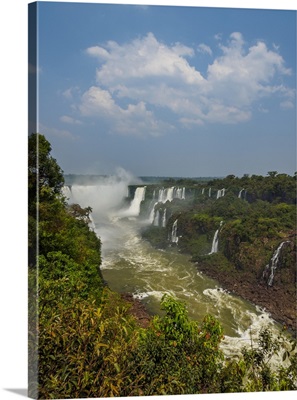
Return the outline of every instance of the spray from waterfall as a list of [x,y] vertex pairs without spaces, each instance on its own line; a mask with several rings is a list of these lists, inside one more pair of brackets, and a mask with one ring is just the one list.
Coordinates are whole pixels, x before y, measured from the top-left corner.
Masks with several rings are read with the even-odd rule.
[[70,187],[65,185],[65,186],[62,187],[62,194],[66,199],[69,203],[69,199],[70,200],[72,196],[71,189]]
[[137,215],[139,209],[138,204],[144,196],[144,187],[142,187],[142,191],[135,193],[137,200],[127,208],[127,192],[129,185],[137,185],[141,183],[139,179],[134,177],[123,169],[119,168],[114,175],[108,176],[99,176],[95,179],[90,179],[87,177],[83,180],[71,182],[71,189],[65,185],[62,190],[64,195],[68,200],[69,204],[78,203],[82,208],[91,207],[93,212],[90,215],[90,226],[101,240],[103,245],[102,248],[104,252],[108,247],[113,247],[118,238],[121,233],[112,226],[111,221],[122,217],[128,217]]

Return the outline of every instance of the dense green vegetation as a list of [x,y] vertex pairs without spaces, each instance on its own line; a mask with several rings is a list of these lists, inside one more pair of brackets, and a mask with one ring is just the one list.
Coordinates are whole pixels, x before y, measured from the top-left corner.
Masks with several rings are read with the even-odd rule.
[[[173,223],[177,220],[178,250],[191,255],[200,270],[217,279],[227,288],[248,299],[267,308],[275,318],[284,323],[296,334],[296,304],[291,300],[296,298],[296,174],[292,176],[271,171],[265,177],[254,175],[240,178],[230,175],[223,179],[215,179],[208,182],[196,182],[186,187],[186,200],[175,199],[164,204],[160,203],[155,207],[162,213],[166,207],[167,227],[153,226],[144,229],[143,237],[159,248],[170,248],[177,245],[170,241]],[[279,257],[279,262],[275,272],[272,287],[268,287],[270,261],[281,242],[286,242]],[[218,253],[209,255],[216,229],[219,229],[219,238]],[[141,211],[146,213],[146,207],[149,202],[149,195]],[[278,301],[274,302],[276,290]],[[188,184],[180,180],[179,185]],[[170,185],[174,185],[174,181],[170,180]],[[222,188],[226,192],[222,195]]]
[[[104,285],[99,268],[101,261],[101,242],[88,227],[90,207],[83,209],[77,204],[68,206],[62,196],[63,174],[55,159],[51,155],[51,146],[44,136],[34,134],[29,137],[29,396],[41,398],[69,398],[228,392],[255,390],[295,390],[297,386],[297,359],[294,345],[283,337],[275,338],[266,329],[261,333],[259,342],[243,350],[240,359],[226,360],[220,349],[223,334],[221,325],[209,314],[201,322],[191,321],[188,317],[185,305],[168,296],[162,298],[163,316],[154,316],[148,328],[141,328],[136,319],[130,313],[128,304]],[[205,227],[214,229],[222,216],[195,213],[188,217],[204,232]],[[274,370],[270,367],[269,360],[275,352],[287,359],[287,366],[281,366]],[[272,230],[276,228],[274,223],[263,221],[270,224]],[[278,213],[290,212],[279,208]]]

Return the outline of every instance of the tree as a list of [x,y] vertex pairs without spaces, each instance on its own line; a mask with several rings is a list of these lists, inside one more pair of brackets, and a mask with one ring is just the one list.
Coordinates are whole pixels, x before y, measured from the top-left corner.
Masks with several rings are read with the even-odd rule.
[[29,216],[28,221],[28,229],[29,265],[36,265],[37,237],[37,220],[39,220],[39,214],[40,202],[52,202],[55,198],[56,194],[59,194],[64,183],[63,171],[61,169],[54,158],[50,155],[51,149],[51,145],[42,134],[33,133],[29,136],[28,145],[28,212]]
[[29,136],[28,147],[28,173],[29,207],[29,214],[35,216],[36,210],[36,206],[37,194],[49,197],[53,194],[57,194],[61,192],[61,189],[64,184],[63,172],[54,158],[50,154],[51,150],[51,146],[43,134],[33,133]]
[[277,171],[268,171],[267,175],[271,177],[274,177],[278,174]]

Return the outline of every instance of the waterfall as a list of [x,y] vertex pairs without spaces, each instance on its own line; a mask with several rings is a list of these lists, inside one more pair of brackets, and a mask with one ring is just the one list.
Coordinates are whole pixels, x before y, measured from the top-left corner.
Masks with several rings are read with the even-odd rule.
[[168,188],[159,188],[158,194],[156,197],[155,190],[153,193],[153,200],[157,197],[157,201],[154,201],[149,216],[149,221],[154,224],[155,216],[155,208],[158,203],[165,203],[168,201],[172,202],[171,201],[175,198],[181,199],[181,200],[185,199],[185,187],[181,188],[172,187]]
[[181,199],[185,199],[185,188],[181,188],[172,187],[168,188],[163,188],[159,189],[158,196],[158,202],[165,203],[166,201],[170,201],[170,202],[175,198]]
[[159,226],[160,218],[160,214],[159,210],[156,210],[153,222],[154,227],[155,226]]
[[183,199],[181,200],[185,199],[185,187],[181,188],[177,187],[179,188],[174,188],[173,194],[173,198],[174,198]]
[[242,192],[246,189],[242,189],[239,191],[238,198],[242,198]]
[[140,206],[141,202],[145,199],[145,196],[146,186],[142,187],[137,187],[135,192],[134,197],[129,208],[125,214],[129,215],[130,216],[138,216],[140,212]]
[[212,244],[211,253],[210,251],[209,255],[215,253],[219,252],[218,251],[218,236],[220,228],[222,225],[223,221],[221,221],[220,224],[219,228],[216,231],[214,235]]
[[275,271],[279,265],[280,260],[279,259],[282,247],[287,243],[290,243],[290,241],[285,241],[281,243],[275,251],[268,265],[266,265],[264,273],[265,273],[265,271],[269,270],[269,264],[271,263],[270,271],[270,275],[268,279],[268,286],[272,286],[273,282],[274,276]]
[[162,221],[162,227],[165,228],[166,226],[166,207],[163,212]]
[[205,190],[205,188],[202,188],[202,196],[204,194]]
[[178,220],[175,220],[172,226],[171,238],[171,242],[176,244],[178,243],[177,228],[177,224]]
[[180,188],[176,188],[174,191],[173,197],[175,198],[182,199],[182,189]]
[[216,196],[217,199],[224,196],[225,194],[225,188],[222,189],[217,191],[217,198]]
[[182,195],[181,197],[184,201],[185,199],[185,188],[184,186],[182,190]]
[[209,188],[209,197],[211,197],[211,188]]
[[149,219],[150,223],[152,224],[154,222],[155,214],[155,208],[158,203],[159,202],[155,202],[150,212]]

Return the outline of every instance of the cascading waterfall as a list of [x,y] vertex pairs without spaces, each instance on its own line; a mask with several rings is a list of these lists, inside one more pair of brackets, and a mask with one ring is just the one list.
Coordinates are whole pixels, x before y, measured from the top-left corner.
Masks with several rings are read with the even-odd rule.
[[283,241],[278,247],[275,251],[268,265],[266,265],[263,275],[265,275],[265,272],[269,270],[269,266],[270,268],[270,274],[267,282],[268,286],[272,286],[274,278],[275,270],[279,267],[280,261],[280,257],[281,251],[283,247],[286,243],[290,243],[290,241]]
[[155,208],[158,203],[159,202],[155,202],[150,212],[149,219],[149,220],[151,224],[154,223],[156,211]]
[[165,188],[159,189],[158,203],[159,202],[165,203],[167,201],[172,201],[173,197],[174,187],[170,187],[172,188],[163,189]]
[[225,194],[225,188],[222,189],[217,191],[217,198],[216,196],[217,199],[224,196]]
[[208,194],[210,198],[211,196],[211,188],[209,188],[209,193]]
[[171,237],[171,241],[172,243],[176,243],[176,244],[178,243],[177,228],[177,224],[178,220],[176,219],[173,224],[172,227]]
[[205,188],[202,188],[202,196],[204,194],[205,190]]
[[142,187],[137,187],[135,192],[134,197],[129,208],[125,213],[126,214],[130,216],[138,216],[140,212],[140,208],[141,202],[145,200],[145,196],[146,186]]
[[238,198],[242,198],[242,192],[246,189],[242,189],[239,191]]
[[159,209],[157,210],[156,210],[153,223],[154,226],[159,226],[160,220],[160,213]]
[[219,252],[218,251],[218,235],[221,227],[223,223],[223,221],[221,221],[220,224],[219,228],[216,231],[214,235],[213,241],[212,244],[211,253],[210,251],[209,255],[212,254]]
[[[169,201],[171,202],[174,198],[185,199],[185,188],[181,188],[172,187],[168,188],[163,188],[159,189],[158,196],[158,202],[165,203],[167,202],[165,201]],[[155,198],[154,196],[153,194],[153,198]]]
[[[168,188],[160,188],[158,192],[158,201],[155,201],[152,207],[149,215],[149,219],[150,223],[155,225],[156,217],[156,206],[160,203],[165,203],[168,201],[172,202],[171,201],[176,198],[183,200],[185,200],[185,187],[181,188],[172,187]],[[153,196],[153,200],[156,198],[154,190]],[[163,220],[161,226],[164,227],[163,224]]]
[[162,227],[165,228],[166,226],[166,211],[167,213],[166,207],[163,212],[162,221]]
[[185,187],[183,187],[182,192],[182,199],[185,200]]

